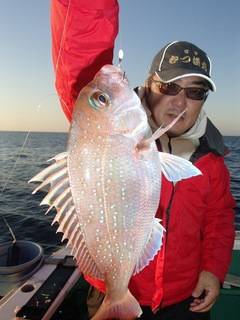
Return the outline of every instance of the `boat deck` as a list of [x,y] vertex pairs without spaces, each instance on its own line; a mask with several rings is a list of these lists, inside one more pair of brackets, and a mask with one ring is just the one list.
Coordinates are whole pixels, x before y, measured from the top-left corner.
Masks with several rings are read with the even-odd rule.
[[[29,279],[23,283],[20,283],[17,288],[13,289],[0,300],[0,309],[1,319],[10,320],[24,318],[35,320],[60,319],[66,318],[55,318],[54,315],[64,301],[70,301],[66,298],[71,290],[77,292],[71,296],[77,296],[78,305],[82,299],[84,305],[84,299],[78,295],[86,296],[87,288],[79,289],[80,272],[76,266],[68,248],[63,247],[51,256],[44,259],[44,263],[40,269]],[[233,258],[229,273],[226,278],[219,298],[217,302],[214,306],[211,314],[212,320],[235,320],[239,319],[238,308],[240,301],[240,232],[237,231],[233,251]],[[87,319],[85,314],[81,319]]]

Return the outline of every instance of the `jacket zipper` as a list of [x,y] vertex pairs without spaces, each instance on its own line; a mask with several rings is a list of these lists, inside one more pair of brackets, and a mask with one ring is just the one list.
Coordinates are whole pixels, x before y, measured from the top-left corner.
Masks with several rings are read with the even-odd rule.
[[[166,210],[166,229],[167,232],[170,218],[170,212],[172,205],[173,198],[175,190],[174,188],[174,184],[172,184],[172,190],[170,200],[168,206]],[[167,233],[166,231],[166,243],[167,243],[168,233],[168,232]]]
[[[166,231],[165,242],[165,251],[164,255],[166,255],[167,246],[168,234],[168,228],[170,217],[170,212],[172,205],[173,198],[175,190],[175,186],[173,182],[172,185],[172,189],[170,198],[166,211],[166,222],[165,227]],[[171,138],[169,138],[168,145],[169,153],[172,154]],[[165,260],[163,266],[162,274],[164,274],[165,268]],[[161,301],[157,309],[157,310],[161,309],[162,303],[162,301]]]
[[[175,189],[174,191],[174,185],[172,182],[172,190],[169,203],[168,202],[168,206],[166,210],[166,230],[168,230],[168,226],[170,217],[170,212],[172,204],[174,193]],[[168,146],[169,154],[172,154],[172,150],[171,139],[169,136]],[[166,234],[166,241],[167,243],[167,238],[168,238]]]

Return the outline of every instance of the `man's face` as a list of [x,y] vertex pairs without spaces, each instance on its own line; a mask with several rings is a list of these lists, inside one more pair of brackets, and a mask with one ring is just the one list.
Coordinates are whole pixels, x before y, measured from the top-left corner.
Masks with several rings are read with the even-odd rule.
[[[146,98],[148,106],[152,113],[152,116],[158,126],[164,125],[165,126],[169,124],[173,119],[183,111],[186,110],[185,114],[181,117],[173,127],[167,132],[168,136],[174,137],[175,136],[180,136],[192,127],[197,119],[203,105],[204,100],[193,100],[187,97],[185,90],[181,90],[178,94],[174,96],[163,94],[159,91],[159,83],[152,81],[150,82]],[[173,82],[184,88],[191,87],[201,88],[208,89],[202,78],[195,76],[190,76],[175,81]],[[160,81],[156,74],[152,78],[153,80]]]

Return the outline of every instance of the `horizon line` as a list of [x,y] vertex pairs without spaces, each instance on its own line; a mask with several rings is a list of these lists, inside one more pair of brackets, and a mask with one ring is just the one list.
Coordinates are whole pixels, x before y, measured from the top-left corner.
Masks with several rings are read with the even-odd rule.
[[[38,131],[33,130],[35,131],[29,130],[1,130],[0,128],[0,132],[13,132],[26,133],[30,132],[28,133],[60,133],[60,134],[64,133],[68,134],[68,131],[40,131],[36,130]],[[223,137],[240,137],[240,133],[236,134],[223,134],[221,133]]]

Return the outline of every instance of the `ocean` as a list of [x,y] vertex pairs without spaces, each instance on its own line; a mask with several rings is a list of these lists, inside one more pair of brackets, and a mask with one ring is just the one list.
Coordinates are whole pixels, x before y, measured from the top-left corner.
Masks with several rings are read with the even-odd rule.
[[[39,243],[44,249],[45,254],[49,254],[61,246],[61,239],[60,235],[55,233],[57,226],[51,226],[54,214],[54,209],[46,216],[46,206],[40,207],[39,205],[43,197],[42,191],[32,196],[33,184],[28,184],[28,180],[40,171],[46,166],[46,160],[65,150],[67,141],[67,133],[37,133],[15,132],[0,132],[0,243],[12,240],[9,230],[1,217],[5,218],[15,234],[17,240],[29,240]],[[226,163],[230,171],[231,177],[231,190],[237,202],[235,221],[236,230],[240,230],[240,137],[233,136],[233,137],[228,136],[223,138],[230,151],[226,158]]]

